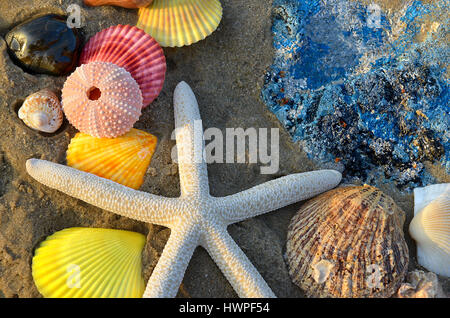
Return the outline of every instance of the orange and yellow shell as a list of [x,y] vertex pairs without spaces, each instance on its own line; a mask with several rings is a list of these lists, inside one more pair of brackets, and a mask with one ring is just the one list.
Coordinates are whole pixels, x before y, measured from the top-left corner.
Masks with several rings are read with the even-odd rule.
[[70,142],[67,153],[67,164],[72,167],[113,181],[134,189],[138,189],[142,185],[146,172],[156,148],[157,142],[157,138],[149,133],[133,128],[129,132],[122,136],[115,138],[96,138],[84,133],[78,133]]

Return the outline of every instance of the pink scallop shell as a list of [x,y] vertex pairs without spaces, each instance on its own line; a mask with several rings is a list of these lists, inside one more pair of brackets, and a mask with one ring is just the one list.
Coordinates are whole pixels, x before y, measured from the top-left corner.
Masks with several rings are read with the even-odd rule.
[[102,62],[110,62],[126,69],[138,83],[142,91],[144,107],[151,103],[159,94],[162,89],[164,83],[166,68],[166,62],[163,50],[157,42],[149,35],[142,30],[136,27],[127,25],[117,25],[101,31],[91,38],[84,48],[80,60],[80,64],[84,64],[95,61]]
[[63,110],[70,123],[80,131],[95,137],[104,138],[114,138],[124,134],[130,130],[141,115],[142,104],[143,98],[138,84],[126,70],[112,63],[98,62],[92,62],[80,66],[69,76],[64,85],[62,92],[62,98]]

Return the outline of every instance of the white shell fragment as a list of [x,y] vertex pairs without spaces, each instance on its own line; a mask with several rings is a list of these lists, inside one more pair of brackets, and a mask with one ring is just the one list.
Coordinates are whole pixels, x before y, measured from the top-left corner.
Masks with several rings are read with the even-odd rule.
[[228,233],[227,226],[269,212],[316,195],[338,185],[342,177],[339,172],[332,170],[324,170],[293,174],[272,180],[241,192],[223,197],[211,197],[209,190],[208,174],[205,160],[200,159],[204,151],[204,143],[196,144],[196,123],[201,119],[197,101],[193,91],[186,82],[181,82],[174,91],[174,103],[175,125],[181,196],[177,198],[164,197],[135,190],[104,178],[65,166],[43,160],[31,159],[27,161],[26,168],[30,176],[45,185],[104,209],[137,220],[168,227],[171,231],[170,236],[158,261],[148,281],[143,297],[175,297],[177,293],[195,249],[200,246],[206,250],[239,296],[264,298],[275,297],[274,293],[255,267]]
[[406,282],[402,284],[397,293],[397,298],[439,298],[446,297],[439,282],[436,274],[432,272],[425,272],[420,270],[416,270],[407,274]]
[[420,188],[414,189],[414,196],[415,204],[414,213],[415,215],[409,226],[409,231],[412,237],[417,242],[417,256],[419,264],[431,271],[444,276],[450,277],[450,184],[438,184]]
[[20,109],[18,113],[19,118],[29,127],[36,130],[48,133],[54,133],[61,127],[63,120],[63,116],[61,104],[57,96],[51,91],[46,88],[27,97]]

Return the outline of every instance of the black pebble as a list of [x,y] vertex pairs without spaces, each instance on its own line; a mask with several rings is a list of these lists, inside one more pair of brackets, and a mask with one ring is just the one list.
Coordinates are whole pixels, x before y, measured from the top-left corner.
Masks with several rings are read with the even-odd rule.
[[5,37],[10,53],[17,64],[27,71],[33,73],[39,73],[59,76],[68,74],[74,70],[77,64],[81,43],[80,37],[77,30],[69,28],[66,23],[67,17],[52,14],[30,19],[22,23],[10,31]]

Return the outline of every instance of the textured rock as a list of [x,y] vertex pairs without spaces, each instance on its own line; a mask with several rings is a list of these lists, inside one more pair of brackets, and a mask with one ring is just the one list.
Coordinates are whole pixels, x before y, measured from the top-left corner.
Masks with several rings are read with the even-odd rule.
[[450,124],[448,71],[448,49],[446,35],[449,20],[441,13],[446,11],[445,1],[421,2],[398,1],[396,6],[384,1],[367,4],[363,1],[349,1],[333,0],[325,2],[314,0],[295,2],[283,0],[275,0],[274,5],[274,46],[276,50],[275,62],[267,74],[262,96],[269,108],[278,118],[294,139],[300,143],[309,155],[321,163],[338,162],[343,166],[346,180],[360,180],[373,185],[379,178],[394,183],[402,190],[437,182],[424,162],[431,162],[441,167],[442,173],[450,174],[450,144],[448,132]]

